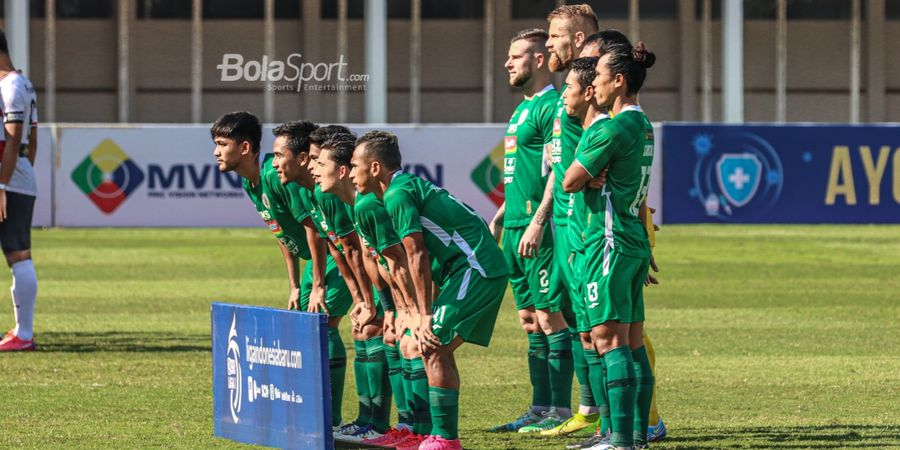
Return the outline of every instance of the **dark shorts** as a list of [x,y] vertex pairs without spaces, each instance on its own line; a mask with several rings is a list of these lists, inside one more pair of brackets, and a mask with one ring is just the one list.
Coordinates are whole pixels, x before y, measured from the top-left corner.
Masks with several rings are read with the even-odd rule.
[[0,222],[0,246],[5,254],[16,251],[27,250],[31,249],[31,228],[34,206],[36,197],[28,195],[11,192],[6,192],[7,212],[7,217],[5,221]]

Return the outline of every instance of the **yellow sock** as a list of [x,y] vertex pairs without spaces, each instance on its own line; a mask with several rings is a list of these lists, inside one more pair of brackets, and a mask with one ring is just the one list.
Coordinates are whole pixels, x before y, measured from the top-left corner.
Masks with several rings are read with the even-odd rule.
[[[652,343],[648,334],[644,330],[643,335],[643,341],[650,363],[651,369],[655,375],[656,374],[655,365],[655,352]],[[656,384],[654,384],[648,426],[656,426],[659,421],[659,416],[656,401]]]

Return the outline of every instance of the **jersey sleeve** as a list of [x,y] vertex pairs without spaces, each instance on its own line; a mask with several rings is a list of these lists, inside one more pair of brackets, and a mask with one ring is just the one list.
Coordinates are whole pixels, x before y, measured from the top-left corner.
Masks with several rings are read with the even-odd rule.
[[343,237],[355,231],[350,211],[348,205],[332,194],[323,193],[321,206],[327,217],[331,219],[331,225],[335,234],[339,237]]
[[297,222],[301,223],[305,220],[310,217],[310,212],[308,206],[303,197],[304,195],[302,188],[295,183],[289,183],[283,187],[288,198],[287,205],[292,215]]
[[387,212],[394,226],[399,239],[402,239],[411,234],[422,231],[419,212],[418,208],[411,194],[407,191],[401,189],[399,190],[393,190],[385,195],[384,199]]
[[556,108],[558,97],[549,97],[543,101],[537,115],[536,120],[538,121],[537,126],[541,133],[544,145],[552,142],[553,136],[553,130],[554,122],[556,118],[557,108]]
[[359,213],[360,227],[364,229],[374,242],[370,242],[379,254],[386,249],[401,242],[399,237],[393,226],[389,215],[386,209],[378,203],[373,202],[367,202]]
[[606,126],[598,130],[595,135],[588,138],[587,144],[576,156],[576,161],[593,177],[598,176],[603,169],[608,165],[617,146],[616,140],[614,139],[612,134],[608,132]]
[[9,83],[0,87],[0,95],[3,101],[3,123],[25,123],[26,119],[25,115],[26,109],[26,92],[18,85],[14,83]]

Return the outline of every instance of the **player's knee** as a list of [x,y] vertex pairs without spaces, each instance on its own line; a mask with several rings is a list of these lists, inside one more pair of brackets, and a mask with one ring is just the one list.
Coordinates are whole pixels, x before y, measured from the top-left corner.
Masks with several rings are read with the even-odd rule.
[[590,333],[590,338],[593,345],[599,349],[602,348],[612,348],[615,335],[612,333],[605,327],[601,326],[597,326],[592,329]]
[[15,251],[10,251],[5,254],[8,266],[12,267],[11,266],[16,263],[22,261],[26,260],[31,259],[31,255],[30,250],[17,250]]
[[542,330],[541,329],[534,311],[529,311],[528,309],[524,309],[519,311],[519,320],[521,325],[523,329],[526,333],[536,333]]
[[593,342],[591,337],[591,333],[585,332],[583,332],[579,333],[580,341],[581,339],[582,348],[587,349],[589,349],[593,347]]

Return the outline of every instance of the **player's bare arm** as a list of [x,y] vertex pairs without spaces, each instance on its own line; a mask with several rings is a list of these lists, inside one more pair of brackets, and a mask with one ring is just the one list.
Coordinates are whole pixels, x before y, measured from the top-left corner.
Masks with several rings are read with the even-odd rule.
[[536,256],[537,252],[541,245],[542,241],[544,227],[549,220],[553,209],[553,189],[555,177],[554,173],[550,171],[540,204],[519,243],[518,250],[519,255],[523,258],[531,258]]
[[308,308],[308,312],[321,312],[328,315],[329,313],[325,300],[326,296],[325,276],[326,270],[326,253],[327,249],[325,240],[321,238],[311,218],[308,217],[301,222],[304,227],[306,233],[306,237],[311,257],[310,264],[312,264],[312,285]]
[[37,125],[32,125],[29,132],[28,153],[28,158],[31,164],[34,165],[36,155],[38,138],[37,135]]
[[437,350],[441,344],[440,340],[433,332],[431,328],[432,320],[432,305],[433,299],[432,276],[429,253],[426,247],[422,232],[415,232],[403,238],[403,244],[409,259],[409,267],[411,272],[419,275],[413,277],[420,320],[419,326],[417,330],[417,339],[424,352]]
[[288,275],[290,287],[290,294],[288,304],[288,309],[293,310],[299,310],[300,288],[299,265],[299,260],[297,256],[293,255],[281,241],[277,241],[284,259]]
[[361,327],[371,322],[376,316],[376,311],[374,303],[374,298],[371,287],[372,283],[367,274],[363,261],[363,254],[359,238],[356,232],[351,232],[346,235],[338,238],[343,248],[343,257],[347,264],[350,274],[358,288],[359,293],[358,302],[354,307],[355,319]]
[[566,172],[565,177],[562,183],[563,190],[568,193],[573,193],[578,192],[584,189],[592,178],[591,174],[580,164],[576,162],[569,167]]
[[18,158],[18,150],[22,142],[23,124],[20,122],[9,122],[4,124],[4,128],[6,137],[5,146],[5,150],[0,161],[0,182],[4,187],[0,192],[0,222],[4,221],[7,217],[6,202],[6,191],[5,187],[10,181],[14,172]]
[[505,208],[506,204],[505,201],[500,206],[494,217],[489,224],[489,229],[492,235],[497,242],[501,241],[500,240],[500,236],[502,232],[503,228],[503,222],[505,214]]

